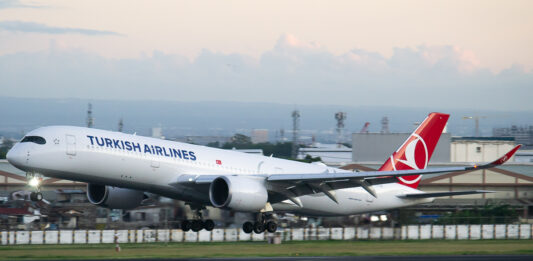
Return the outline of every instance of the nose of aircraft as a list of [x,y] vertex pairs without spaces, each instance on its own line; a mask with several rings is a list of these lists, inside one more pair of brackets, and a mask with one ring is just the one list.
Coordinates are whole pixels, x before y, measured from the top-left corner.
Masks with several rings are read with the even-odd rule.
[[22,154],[19,148],[18,150],[16,144],[14,147],[9,150],[6,156],[7,161],[11,164],[15,166],[20,166],[23,164],[25,159],[23,153]]

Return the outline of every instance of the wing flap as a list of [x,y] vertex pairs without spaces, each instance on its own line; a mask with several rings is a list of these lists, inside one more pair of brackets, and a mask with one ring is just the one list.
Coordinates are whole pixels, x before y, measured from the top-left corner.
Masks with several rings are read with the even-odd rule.
[[[316,181],[314,182],[323,181],[346,180],[360,180],[373,178],[394,177],[413,175],[434,174],[448,172],[466,171],[474,167],[449,167],[445,168],[436,168],[417,170],[382,171],[354,172],[328,173],[292,174],[275,174],[268,176],[267,180],[272,182],[281,181]],[[484,166],[479,166],[476,168],[481,168]]]
[[496,191],[478,190],[474,190],[470,191],[463,191],[443,192],[422,193],[406,194],[396,196],[399,198],[410,199],[430,198],[439,197],[453,196],[462,195],[476,194],[489,193],[493,193]]

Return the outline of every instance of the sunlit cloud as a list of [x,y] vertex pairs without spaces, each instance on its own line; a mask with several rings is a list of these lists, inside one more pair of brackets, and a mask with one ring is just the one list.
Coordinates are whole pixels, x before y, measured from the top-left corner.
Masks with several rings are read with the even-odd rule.
[[45,8],[46,6],[34,4],[32,3],[26,3],[21,1],[15,0],[3,0],[1,1],[0,2],[0,9],[17,8]]
[[18,21],[0,21],[0,30],[8,31],[12,32],[29,33],[57,34],[79,34],[93,36],[120,36],[121,34],[114,32],[110,31],[89,29],[79,28],[59,27],[49,26],[44,24],[32,22]]
[[110,59],[78,49],[64,46],[53,40],[46,51],[13,53],[0,56],[0,85],[3,89],[2,95],[20,97],[118,99],[133,100],[140,99],[194,101],[234,101],[267,102],[294,104],[323,104],[356,105],[456,108],[470,108],[504,110],[533,110],[533,105],[528,101],[533,95],[533,75],[517,65],[496,73],[480,66],[472,52],[450,45],[427,45],[414,48],[395,48],[390,58],[364,49],[356,49],[340,54],[334,54],[318,44],[305,43],[293,36],[283,35],[272,48],[257,58],[238,53],[226,54],[205,49],[194,59],[158,51],[140,58],[120,59]]

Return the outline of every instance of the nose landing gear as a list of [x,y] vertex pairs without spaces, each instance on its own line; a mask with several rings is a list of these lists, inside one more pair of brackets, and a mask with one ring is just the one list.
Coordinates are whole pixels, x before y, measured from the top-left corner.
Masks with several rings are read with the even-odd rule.
[[30,195],[30,200],[33,201],[39,201],[43,200],[43,196],[41,192],[41,189],[42,177],[33,173],[28,172],[27,174],[26,172],[26,177],[28,181],[28,185],[35,188],[36,191],[31,192]]
[[30,200],[33,201],[40,201],[44,198],[43,197],[41,192],[31,192],[30,195]]

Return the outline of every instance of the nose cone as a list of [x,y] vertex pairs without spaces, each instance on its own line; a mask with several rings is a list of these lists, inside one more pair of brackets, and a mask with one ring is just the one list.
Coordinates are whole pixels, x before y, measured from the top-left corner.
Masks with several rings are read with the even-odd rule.
[[13,148],[9,150],[6,156],[7,161],[14,166],[17,167],[23,166],[24,162],[25,162],[25,158],[23,154],[20,149],[17,149],[17,146],[14,146]]

